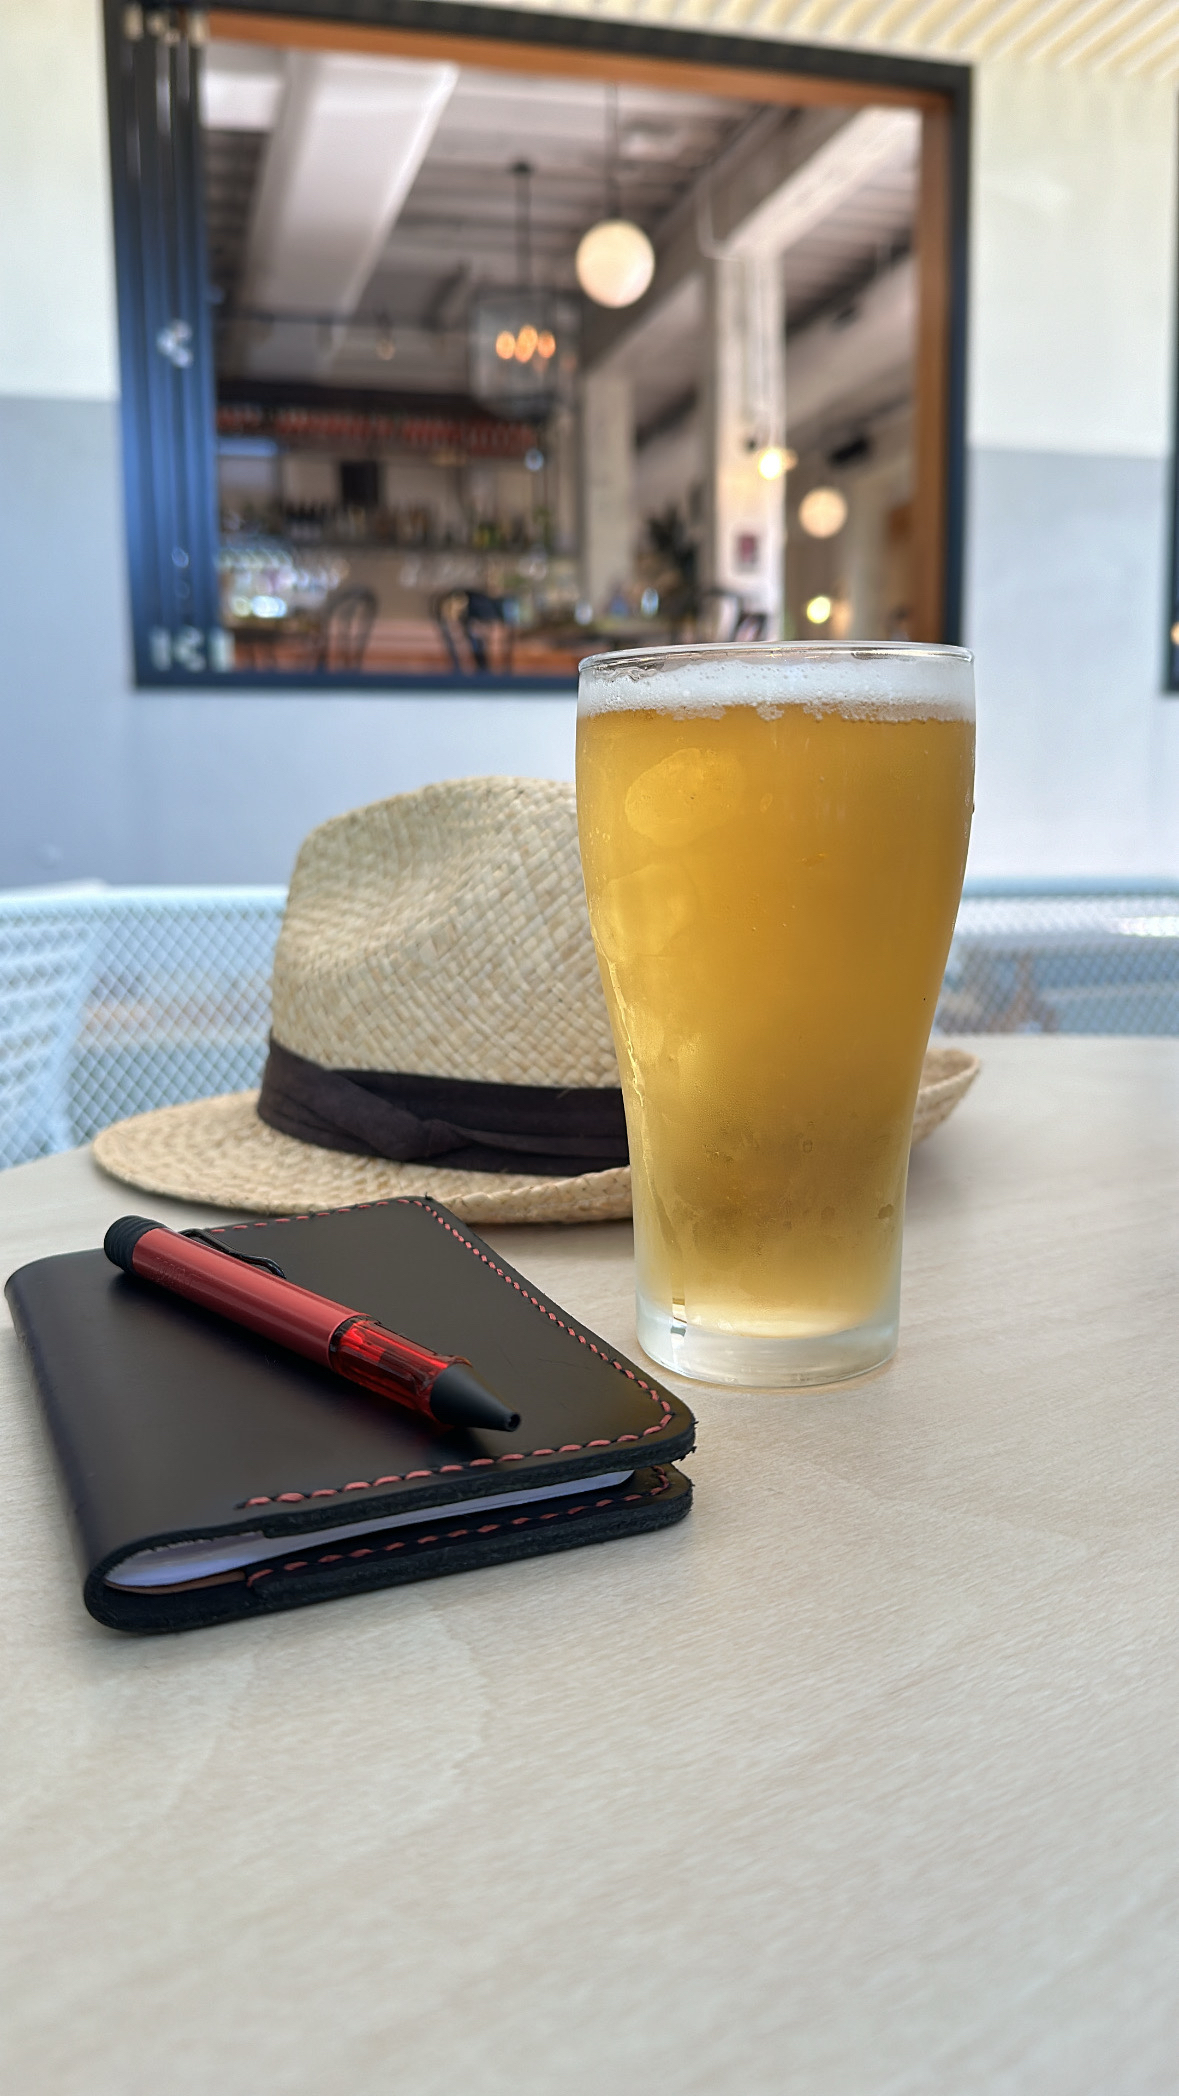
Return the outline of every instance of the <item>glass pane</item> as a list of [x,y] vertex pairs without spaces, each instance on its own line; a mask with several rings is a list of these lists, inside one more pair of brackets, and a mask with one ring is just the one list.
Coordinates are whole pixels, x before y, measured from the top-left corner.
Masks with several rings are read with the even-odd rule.
[[911,256],[919,119],[905,110],[797,110],[649,87],[615,89],[575,69],[566,79],[213,41],[205,57],[202,111],[215,349],[220,603],[232,667],[261,675],[562,680],[587,653],[661,641],[904,632],[909,594],[914,266]]

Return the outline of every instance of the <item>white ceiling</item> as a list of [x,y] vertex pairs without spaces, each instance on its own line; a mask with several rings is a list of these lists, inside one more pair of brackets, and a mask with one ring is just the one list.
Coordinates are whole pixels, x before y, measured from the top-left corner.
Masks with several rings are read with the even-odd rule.
[[[520,76],[463,67],[440,114],[415,179],[377,251],[359,305],[361,312],[386,315],[398,326],[438,327],[460,318],[464,286],[513,283],[518,276],[517,215],[520,184],[510,169],[521,157],[531,163],[531,249],[535,276],[556,288],[574,288],[573,258],[580,235],[607,207],[608,91],[598,81]],[[907,238],[914,206],[916,124],[903,113],[871,112],[859,122],[882,131],[861,166],[835,144],[820,195],[790,229],[786,260],[788,309],[802,319],[843,283],[868,272]],[[241,303],[258,303],[245,280],[233,281],[249,245],[253,286],[265,279],[257,223],[266,188],[267,138],[298,87],[286,53],[216,42],[209,47],[203,90],[215,275]],[[618,96],[621,205],[653,234],[698,176],[757,113],[754,103],[627,87]],[[345,133],[336,137],[333,189],[344,197],[354,182]],[[346,310],[325,299],[322,310]]]
[[273,132],[253,201],[244,272],[244,299],[247,304],[269,311],[351,313],[359,302],[422,165],[459,75],[457,68],[331,53],[293,52],[288,58],[278,126]]
[[[223,368],[245,374],[434,392],[466,391],[466,307],[473,290],[518,282],[516,161],[530,163],[532,269],[537,282],[572,290],[573,259],[580,233],[608,208],[609,91],[599,82],[461,68],[434,103],[432,126],[409,183],[382,188],[368,165],[383,133],[358,125],[354,147],[334,72],[329,111],[308,95],[307,62],[296,55],[215,42],[209,46],[203,91],[214,277],[239,309],[354,315],[353,326],[329,326],[312,320],[238,326],[222,338]],[[853,118],[746,221],[755,245],[760,213],[773,212],[771,247],[783,253],[788,317],[795,330],[878,275],[909,243],[914,208],[919,125],[912,112],[868,110]],[[621,205],[660,241],[691,206],[692,187],[734,140],[766,119],[755,103],[627,86],[618,93]],[[699,375],[700,283],[691,275],[652,313],[642,313],[628,357],[641,427],[690,395]],[[421,74],[424,93],[438,67],[350,59],[405,94],[405,75]],[[328,272],[315,224],[329,204],[340,223],[325,251],[350,278],[344,292]],[[293,152],[311,185],[313,210],[299,204],[290,183],[270,180]],[[396,335],[395,360],[379,360],[377,327]],[[272,190],[281,191],[277,232],[266,204]],[[367,240],[364,282],[352,265]],[[400,126],[385,125],[394,159]]]
[[895,160],[878,167],[871,181],[843,199],[838,209],[801,236],[785,257],[787,325],[791,333],[806,325],[815,313],[831,302],[832,286],[853,286],[884,268],[909,245],[915,213],[918,166],[914,139],[907,153],[901,139]]
[[[426,319],[441,278],[463,267],[474,281],[500,285],[517,281],[519,184],[511,168],[523,159],[531,165],[532,258],[536,277],[556,288],[574,288],[573,258],[580,235],[607,210],[611,92],[601,82],[514,75],[463,67],[435,124],[424,159],[375,259],[366,306],[407,322]],[[620,198],[626,213],[653,231],[681,193],[753,114],[752,103],[627,86],[617,96]],[[207,52],[202,97],[205,126],[215,135],[211,166],[214,190],[230,137],[276,131],[276,143],[290,127],[301,59],[297,55],[213,41]],[[342,194],[366,179],[344,132],[335,139],[331,187]],[[380,72],[381,60],[318,60],[324,63]],[[230,212],[256,211],[258,198],[234,195]],[[427,74],[438,69],[406,62],[399,70]],[[252,182],[255,156],[236,154],[239,168],[248,158]],[[262,187],[267,163],[275,154],[262,153]],[[264,275],[255,252],[254,277]]]
[[209,46],[201,77],[201,114],[204,127],[221,131],[268,132],[276,122],[286,80],[285,55],[270,48],[219,42]]
[[[596,81],[505,74],[464,67],[411,196],[390,239],[384,266],[397,273],[473,260],[477,275],[491,281],[514,281],[516,274],[516,183],[509,168],[522,158],[532,165],[533,256],[538,275],[551,285],[574,287],[573,256],[582,233],[606,212],[610,90]],[[622,208],[652,231],[677,197],[752,113],[752,105],[716,98],[626,87],[618,92]]]

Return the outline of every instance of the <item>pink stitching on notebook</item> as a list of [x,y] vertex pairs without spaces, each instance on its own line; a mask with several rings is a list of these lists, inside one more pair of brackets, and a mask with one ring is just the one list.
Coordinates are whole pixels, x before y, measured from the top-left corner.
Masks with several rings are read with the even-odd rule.
[[[568,1323],[453,1226],[422,1199],[411,1199],[405,1204],[417,1206],[467,1250],[558,1327],[644,1391],[661,1409],[661,1420],[642,1431],[642,1438],[662,1432],[672,1419],[672,1403],[633,1369],[604,1351],[589,1336]],[[625,1433],[612,1441],[598,1438],[583,1444],[562,1444],[560,1449],[540,1448],[525,1452],[508,1452],[498,1458],[473,1458],[469,1465],[447,1464],[438,1471],[418,1470],[406,1474],[406,1481],[459,1472],[464,1468],[491,1467],[535,1457],[636,1443],[641,1436]],[[403,1481],[396,1477],[351,1482],[342,1487],[315,1488],[309,1493],[288,1492],[275,1495],[258,1495],[237,1504],[248,1507],[297,1502],[309,1497],[339,1496],[344,1492],[373,1489],[382,1484]],[[259,1219],[253,1222],[220,1227],[233,1230],[270,1227],[274,1223],[302,1221],[393,1205],[397,1197],[377,1202],[361,1203],[340,1209],[316,1211],[308,1215]]]
[[[538,1516],[534,1514],[517,1516],[506,1525],[516,1528],[569,1518],[591,1510],[586,1502],[569,1507],[546,1511]],[[659,1483],[647,1492],[624,1494],[622,1504],[658,1498],[668,1489],[668,1473],[663,1466],[652,1466]],[[281,1568],[285,1571],[316,1570],[323,1566],[341,1563],[344,1553],[325,1553],[317,1559],[288,1562]],[[471,1532],[467,1527],[445,1532],[445,1538],[438,1532],[427,1533],[414,1539],[418,1548],[431,1545],[443,1540],[459,1540],[468,1537]],[[506,1523],[498,1521],[480,1526],[475,1532],[479,1536],[497,1533]],[[247,1577],[246,1586],[251,1586],[258,1580],[270,1575],[274,1568],[262,1567]],[[360,1548],[346,1554],[356,1560],[374,1555],[373,1548]],[[383,1545],[386,1554],[405,1548],[405,1539]],[[595,1502],[595,1509],[607,1508],[619,1502],[605,1497]]]

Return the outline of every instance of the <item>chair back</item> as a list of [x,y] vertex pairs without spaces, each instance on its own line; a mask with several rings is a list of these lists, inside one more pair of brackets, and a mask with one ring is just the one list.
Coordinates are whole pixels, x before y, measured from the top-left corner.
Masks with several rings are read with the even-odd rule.
[[255,1086],[265,1061],[269,1026],[269,979],[285,898],[282,888],[171,889],[160,887],[45,896],[16,891],[0,895],[0,1168],[81,1144],[115,1120],[160,1106]]
[[[515,630],[515,600],[493,597],[483,591],[455,589],[445,593],[435,600],[434,615],[456,674],[485,673],[494,668],[511,671],[513,661]],[[498,662],[492,664],[488,643],[493,633],[497,639]]]
[[72,1147],[77,1139],[70,1116],[66,1077],[72,1047],[97,963],[100,924],[82,900],[56,896],[19,897],[19,893],[0,904],[0,1168]]
[[362,668],[377,610],[377,596],[371,588],[354,587],[337,593],[328,603],[323,627],[318,667],[331,670],[357,671]]
[[720,643],[729,642],[736,638],[738,625],[743,613],[742,599],[736,591],[719,586],[703,589],[699,594],[696,621],[696,638],[702,643]]

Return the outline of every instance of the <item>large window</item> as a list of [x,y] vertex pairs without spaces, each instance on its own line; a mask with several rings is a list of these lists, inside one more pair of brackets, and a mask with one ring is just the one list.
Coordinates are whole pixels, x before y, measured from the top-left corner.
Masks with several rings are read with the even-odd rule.
[[454,7],[372,7],[358,28],[344,5],[300,13],[109,8],[108,29],[132,594],[138,680],[145,685],[554,687],[589,653],[648,642],[725,637],[956,637],[959,595],[967,76],[959,69]]

